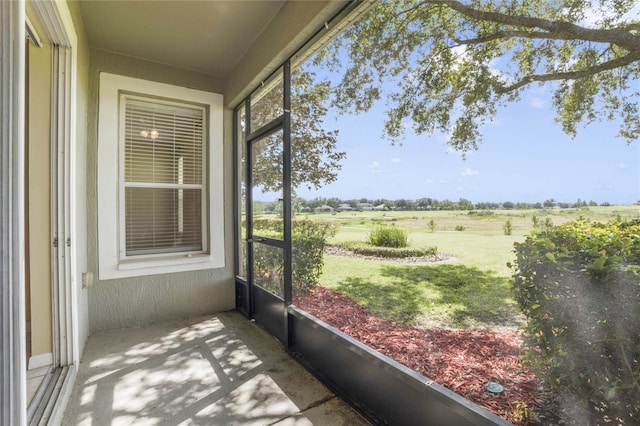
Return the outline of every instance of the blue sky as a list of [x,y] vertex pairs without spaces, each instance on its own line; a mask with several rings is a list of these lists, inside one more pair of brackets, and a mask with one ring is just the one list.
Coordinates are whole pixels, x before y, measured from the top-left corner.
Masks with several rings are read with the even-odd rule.
[[524,92],[522,100],[500,111],[496,122],[486,125],[482,130],[484,140],[477,151],[468,153],[466,160],[448,148],[444,135],[414,135],[409,128],[401,146],[392,146],[390,142],[382,137],[385,112],[384,102],[380,102],[368,113],[355,116],[333,116],[326,120],[326,128],[339,128],[338,149],[348,152],[337,181],[317,191],[309,191],[305,188],[298,189],[296,194],[307,199],[317,197],[411,199],[426,197],[455,200],[465,198],[475,202],[486,201],[541,202],[551,198],[563,202],[574,202],[578,199],[615,204],[632,204],[640,200],[640,141],[627,145],[625,140],[616,137],[618,126],[616,122],[596,123],[580,129],[575,140],[562,132],[560,125],[554,122],[549,93],[537,87]]

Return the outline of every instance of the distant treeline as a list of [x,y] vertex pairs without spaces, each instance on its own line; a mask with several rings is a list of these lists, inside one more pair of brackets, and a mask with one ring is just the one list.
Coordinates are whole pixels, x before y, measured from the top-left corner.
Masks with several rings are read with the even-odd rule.
[[[609,202],[598,203],[594,201],[587,201],[579,199],[573,203],[565,202],[559,202],[553,199],[533,203],[527,202],[514,202],[510,201],[500,202],[481,202],[475,203],[461,197],[458,201],[447,200],[440,200],[432,198],[421,198],[416,200],[404,199],[391,200],[387,199],[347,199],[318,197],[311,200],[306,200],[302,198],[296,198],[293,204],[294,211],[313,210],[327,206],[339,211],[340,206],[348,205],[357,211],[358,205],[367,204],[374,206],[384,206],[384,210],[409,211],[432,210],[492,210],[501,209],[514,210],[556,208],[575,208],[595,206],[609,206]],[[274,203],[266,203],[264,211],[269,211],[269,204],[274,204],[273,209],[277,209]]]

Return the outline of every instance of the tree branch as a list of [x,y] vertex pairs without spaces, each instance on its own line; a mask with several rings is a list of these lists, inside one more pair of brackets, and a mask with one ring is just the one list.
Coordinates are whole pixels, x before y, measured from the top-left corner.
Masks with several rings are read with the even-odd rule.
[[640,52],[634,52],[624,56],[587,68],[578,71],[532,75],[526,76],[517,82],[513,84],[496,90],[496,93],[501,94],[507,93],[515,90],[533,82],[557,81],[562,80],[574,80],[592,76],[601,72],[622,67],[630,64],[636,61],[640,60]]
[[636,30],[636,31],[640,30],[640,22],[635,22],[618,27],[616,27],[624,31],[628,31],[627,32]]
[[500,39],[517,38],[537,39],[558,40],[580,40],[577,37],[563,34],[556,34],[547,32],[516,30],[510,31],[499,31],[485,36],[474,38],[461,40],[459,39],[454,39],[455,42],[461,45],[481,44]]
[[499,12],[479,10],[455,0],[425,0],[420,4],[427,5],[443,5],[471,19],[482,21],[486,21],[523,28],[539,28],[559,36],[570,37],[577,39],[615,44],[629,51],[640,51],[640,36],[634,34],[625,28],[597,29],[588,28],[565,21],[544,19],[544,18],[511,15]]

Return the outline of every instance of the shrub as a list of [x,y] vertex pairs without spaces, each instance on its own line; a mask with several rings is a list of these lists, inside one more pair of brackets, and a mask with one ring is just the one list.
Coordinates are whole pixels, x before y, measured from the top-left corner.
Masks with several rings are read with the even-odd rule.
[[402,228],[394,226],[377,226],[369,233],[369,242],[374,246],[381,247],[400,248],[408,246],[408,241],[407,232]]
[[504,235],[506,235],[508,236],[512,234],[513,225],[510,219],[509,219],[504,223],[503,228]]
[[470,216],[487,217],[495,216],[497,214],[493,211],[489,210],[473,210],[468,212],[469,217]]
[[572,408],[578,424],[636,424],[640,418],[640,299],[640,219],[625,222],[593,223],[580,220],[533,233],[522,243],[515,243],[516,262],[514,273],[515,298],[529,320],[525,330],[525,343],[528,347],[527,358],[536,371],[561,397],[568,404],[574,403]]
[[[336,229],[330,222],[306,219],[292,220],[292,277],[294,294],[299,294],[316,286],[324,265],[323,256],[328,238],[335,235]],[[262,244],[255,245],[254,258],[255,270],[271,276],[275,275],[281,277],[283,276],[283,254],[281,250]],[[271,219],[259,219],[254,222],[254,233],[261,236],[282,239],[282,221]],[[275,284],[268,281],[262,286],[278,294],[282,294],[282,280]]]
[[540,231],[544,231],[554,227],[553,220],[549,217],[545,217],[544,221],[534,214],[532,217],[532,225],[535,230]]
[[388,258],[397,258],[420,257],[432,256],[437,254],[437,247],[419,248],[399,248],[379,247],[357,241],[339,243],[338,246],[344,248],[362,256],[370,256]]
[[429,231],[433,233],[434,232],[436,228],[436,224],[434,220],[435,219],[430,219],[429,223],[428,224]]
[[467,228],[465,226],[461,225],[456,225],[455,228],[456,231],[463,231]]
[[535,230],[536,229],[540,226],[540,221],[538,217],[534,214],[533,214],[531,219],[532,221],[532,226]]

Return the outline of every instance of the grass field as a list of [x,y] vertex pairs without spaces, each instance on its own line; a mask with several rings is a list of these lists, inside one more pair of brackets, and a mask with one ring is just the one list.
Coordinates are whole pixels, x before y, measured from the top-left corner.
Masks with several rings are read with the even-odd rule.
[[[381,211],[325,213],[307,215],[311,218],[330,221],[338,225],[338,231],[330,243],[358,240],[362,241],[366,240],[371,229],[378,224],[385,223],[403,227],[408,231],[410,245],[418,247],[436,246],[440,252],[455,256],[459,263],[486,271],[492,271],[501,276],[510,276],[511,272],[505,264],[513,258],[513,243],[523,241],[525,236],[533,230],[532,219],[534,215],[543,221],[548,218],[556,225],[582,217],[595,221],[605,222],[619,217],[627,219],[640,217],[640,206],[630,206],[602,206],[577,209],[515,210],[505,210],[493,211],[490,216],[481,216],[464,211],[433,211],[385,212]],[[509,236],[504,235],[503,226],[507,220],[511,220],[513,233]],[[431,232],[428,225],[432,219],[435,223],[435,231]],[[465,227],[463,231],[455,231],[457,226]]]
[[[493,329],[517,326],[522,321],[511,295],[511,272],[506,263],[514,261],[513,244],[523,240],[533,228],[532,216],[543,221],[549,219],[556,225],[582,217],[595,221],[608,221],[615,218],[640,218],[640,206],[605,206],[576,209],[522,210],[500,210],[484,216],[463,211],[375,212],[350,212],[310,214],[309,218],[331,221],[338,226],[338,232],[329,242],[366,241],[371,228],[383,222],[407,229],[410,245],[416,247],[436,246],[439,252],[454,256],[453,260],[430,264],[408,264],[326,255],[321,284],[351,297],[368,310],[393,321],[430,327],[473,328]],[[512,224],[512,235],[504,235],[503,226],[508,219]],[[432,233],[428,225],[432,219],[436,224]]]

